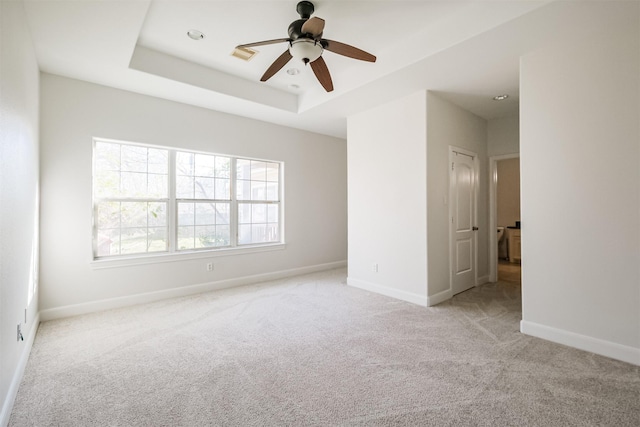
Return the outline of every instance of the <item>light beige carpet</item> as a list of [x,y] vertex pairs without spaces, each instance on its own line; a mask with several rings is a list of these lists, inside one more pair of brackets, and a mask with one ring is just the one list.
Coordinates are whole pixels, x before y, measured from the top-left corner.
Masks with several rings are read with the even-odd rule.
[[640,426],[640,373],[638,367],[526,336],[518,333],[521,301],[518,283],[485,284],[436,307],[425,308],[345,286],[345,270],[336,270],[262,284],[42,323],[39,329],[10,420],[10,426],[202,426],[328,425],[541,426]]

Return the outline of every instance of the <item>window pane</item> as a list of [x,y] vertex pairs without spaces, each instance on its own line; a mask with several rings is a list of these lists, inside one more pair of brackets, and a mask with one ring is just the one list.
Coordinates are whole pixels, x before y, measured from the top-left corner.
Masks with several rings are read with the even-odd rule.
[[194,227],[178,227],[178,242],[177,246],[178,250],[193,249],[194,247]]
[[148,222],[149,226],[162,227],[166,228],[167,224],[167,220],[166,211],[167,203],[148,203]]
[[167,251],[168,247],[167,232],[167,227],[155,227],[149,228],[148,243],[148,252],[154,252]]
[[155,149],[151,148],[148,151],[148,173],[157,174],[168,175],[168,150]]
[[168,198],[168,175],[150,174],[148,177],[148,190],[147,197],[156,198]]
[[240,200],[251,200],[251,181],[245,180],[239,180],[236,182],[237,192],[237,199]]
[[131,172],[121,172],[121,196],[123,197],[142,198],[147,196],[147,173]]
[[178,204],[178,225],[195,225],[195,203],[182,203],[182,202]]
[[251,181],[251,200],[266,200],[266,182],[262,181],[263,182],[257,181]]
[[217,178],[215,181],[215,199],[222,200],[230,200],[230,184],[229,179],[225,179]]
[[215,156],[211,155],[199,154],[195,154],[195,176],[204,177],[213,177],[215,169]]
[[230,158],[217,156],[215,160],[215,176],[221,178],[230,178]]
[[94,197],[99,198],[114,198],[120,196],[120,173],[117,171],[96,171],[94,181]]
[[271,224],[267,224],[267,237],[266,237],[268,242],[277,242],[280,240],[279,235],[279,225],[276,223],[269,223]]
[[240,203],[239,205],[238,203],[238,214],[239,218],[238,220],[240,224],[246,224],[251,223],[251,204],[244,203]]
[[96,221],[96,227],[102,230],[106,229],[119,228],[120,224],[120,202],[102,202],[97,204]]
[[274,242],[280,241],[279,230],[279,206],[265,203],[239,203],[238,210],[239,217],[238,240],[238,245],[249,244],[256,244]]
[[196,177],[195,180],[195,199],[214,199],[215,182],[214,178],[210,178]]
[[121,202],[121,227],[147,227],[147,202]]
[[194,176],[194,153],[176,152],[176,175]]
[[278,182],[279,180],[279,164],[270,162],[266,164],[267,170],[267,175],[266,180],[272,182]]
[[251,181],[266,181],[266,163],[259,161],[251,161]]
[[267,241],[266,234],[266,224],[253,224],[252,227],[252,243],[263,243]]
[[278,193],[278,183],[274,182],[267,182],[266,185],[267,190],[266,191],[266,200],[273,201],[277,201],[279,200]]
[[185,176],[176,176],[176,198],[189,199],[194,198],[194,178]]
[[146,227],[139,227],[135,228],[123,228],[121,232],[121,254],[131,254],[147,252],[148,247],[147,244],[147,231]]
[[121,150],[121,170],[131,172],[147,172],[147,148],[143,147],[122,145]]
[[236,159],[236,173],[237,179],[243,179],[247,180],[251,179],[251,161],[243,159]]
[[252,242],[251,239],[251,224],[242,224],[238,226],[238,244],[242,245],[245,244],[249,244]]
[[196,208],[195,225],[215,225],[215,211],[212,203],[196,203]]
[[230,227],[227,225],[221,225],[223,226],[218,225],[217,227],[216,225],[216,246],[229,246],[230,244]]
[[266,205],[262,204],[256,204],[252,205],[252,223],[265,223],[267,222],[266,217]]
[[96,170],[105,171],[120,171],[120,144],[116,144],[103,142],[96,142],[95,147],[95,164]]
[[275,204],[269,204],[267,208],[267,221],[270,223],[279,222],[279,205]]
[[195,248],[202,248],[211,247],[215,246],[215,236],[216,238],[215,230],[215,226],[212,225],[208,226],[196,226],[195,229],[196,231]]
[[97,251],[96,255],[99,256],[118,255],[120,252],[120,229],[109,229],[107,230],[98,230],[96,243],[97,247]]
[[216,224],[221,225],[226,225],[230,224],[230,219],[229,204],[225,203],[215,203],[216,215]]

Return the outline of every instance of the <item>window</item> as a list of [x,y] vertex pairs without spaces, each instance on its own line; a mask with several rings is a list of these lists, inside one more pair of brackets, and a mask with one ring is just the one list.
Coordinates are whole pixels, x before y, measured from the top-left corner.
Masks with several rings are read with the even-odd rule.
[[239,244],[253,244],[279,241],[279,167],[279,163],[242,159],[238,159],[236,165],[238,212],[239,210],[239,223],[238,238]]
[[94,149],[94,176],[93,187],[94,203],[95,257],[168,251],[168,223],[167,216],[169,196],[169,161],[168,150],[100,141],[96,141]]
[[217,155],[212,153],[193,152],[124,143],[115,141],[95,140],[93,192],[94,216],[94,258],[161,252],[182,252],[281,243],[281,163],[277,162]]
[[177,249],[182,250],[229,246],[231,244],[230,215],[231,194],[230,189],[230,170],[231,158],[205,154],[185,152],[176,152],[176,191],[178,228]]

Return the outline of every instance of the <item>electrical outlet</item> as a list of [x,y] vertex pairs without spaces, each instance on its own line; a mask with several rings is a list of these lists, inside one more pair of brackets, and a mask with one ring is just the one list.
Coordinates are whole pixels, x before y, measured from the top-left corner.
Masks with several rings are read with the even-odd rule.
[[212,262],[208,262],[210,263],[207,263],[206,267],[207,271],[213,271],[214,269],[214,264]]
[[372,267],[372,271],[377,273],[378,271],[378,264],[376,263],[374,263]]

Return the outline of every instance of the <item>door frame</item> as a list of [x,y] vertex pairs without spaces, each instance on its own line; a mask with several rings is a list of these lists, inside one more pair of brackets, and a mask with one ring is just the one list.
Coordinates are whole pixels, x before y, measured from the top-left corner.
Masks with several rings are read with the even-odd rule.
[[[455,241],[455,237],[453,227],[453,203],[451,203],[453,190],[452,170],[451,165],[457,153],[466,156],[472,157],[474,170],[474,182],[475,180],[473,199],[474,206],[473,211],[473,222],[477,228],[478,220],[478,198],[479,190],[480,162],[478,154],[474,152],[457,146],[448,145],[448,178],[449,182],[448,199],[449,200],[448,207],[449,241],[449,290],[453,293],[453,260]],[[478,236],[476,231],[473,238],[474,240],[473,246],[474,250],[473,261],[474,274],[473,281],[473,286],[478,286]]]
[[502,160],[520,158],[520,153],[512,153],[503,155],[493,156],[489,158],[490,175],[489,196],[489,229],[494,231],[489,233],[489,282],[496,282],[498,278],[497,269],[498,262],[497,233],[497,163]]

